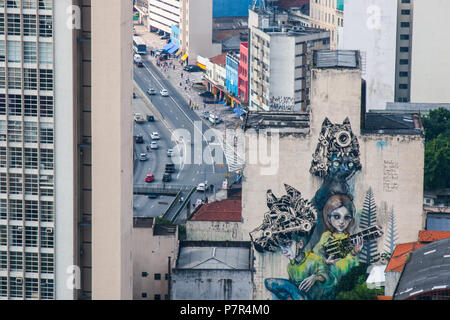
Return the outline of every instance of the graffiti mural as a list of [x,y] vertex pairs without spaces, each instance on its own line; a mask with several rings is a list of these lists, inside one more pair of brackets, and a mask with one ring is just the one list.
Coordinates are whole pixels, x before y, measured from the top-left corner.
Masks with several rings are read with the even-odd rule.
[[[353,133],[348,118],[341,124],[333,124],[326,117],[322,124],[318,144],[312,157],[310,173],[324,180],[311,201],[301,197],[301,192],[291,186],[285,184],[286,195],[277,198],[269,189],[266,194],[267,206],[269,211],[265,213],[261,224],[249,234],[255,249],[260,252],[277,252],[288,258],[287,270],[288,278],[268,278],[264,280],[265,288],[272,293],[274,299],[311,300],[334,299],[336,285],[351,269],[359,264],[359,257],[362,251],[367,255],[365,243],[370,243],[371,248],[382,233],[381,228],[373,223],[368,224],[356,234],[350,234],[356,221],[356,212],[348,182],[361,168],[359,145],[357,138]],[[314,234],[316,241],[312,241]]]

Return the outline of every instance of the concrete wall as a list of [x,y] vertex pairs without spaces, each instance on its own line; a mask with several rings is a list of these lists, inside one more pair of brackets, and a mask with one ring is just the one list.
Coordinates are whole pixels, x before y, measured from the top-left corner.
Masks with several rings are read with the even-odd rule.
[[243,236],[241,228],[242,223],[238,222],[207,221],[186,221],[186,232],[187,240],[195,240],[218,241],[242,241],[244,237]]
[[[171,257],[171,267],[175,267],[175,258],[177,255],[178,242],[177,233],[170,235],[153,236],[153,228],[133,228],[133,293],[133,300],[153,300],[155,294],[159,294],[162,300],[168,293],[168,280],[165,279],[165,274],[169,272],[168,269],[169,261],[168,257]],[[161,280],[155,280],[153,276],[158,272],[161,276]],[[147,272],[149,276],[143,277],[142,272]],[[142,297],[143,292],[147,294],[146,298]]]
[[385,282],[384,295],[387,296],[393,296],[395,292],[396,287],[401,276],[401,272],[385,272]]
[[[311,200],[323,181],[309,173],[313,154],[318,142],[318,137],[324,118],[328,117],[332,123],[342,123],[345,118],[349,117],[353,133],[357,136],[360,146],[362,168],[348,183],[353,196],[358,219],[367,189],[372,188],[378,211],[378,222],[386,233],[389,213],[393,207],[398,231],[398,243],[415,241],[419,230],[423,228],[422,198],[423,178],[423,158],[424,148],[422,136],[390,135],[360,135],[360,120],[361,76],[359,70],[338,70],[332,69],[324,70],[312,69],[311,89],[311,126],[309,135],[293,135],[281,137],[279,143],[279,153],[276,153],[279,164],[278,171],[273,175],[261,175],[261,165],[247,163],[244,173],[242,200],[244,240],[249,240],[248,233],[262,223],[264,213],[268,211],[266,204],[266,190],[271,189],[277,198],[285,194],[284,183],[289,184],[301,192],[303,198]],[[287,278],[286,266],[289,260],[278,253],[268,253],[260,254],[255,252],[255,299],[266,299],[272,297],[263,284],[264,278],[275,277]],[[320,234],[314,234],[310,244],[317,240]],[[378,243],[381,250],[384,246],[384,237]],[[249,148],[247,143],[245,152],[248,159]],[[247,137],[251,134],[247,132]]]
[[252,279],[251,272],[246,270],[192,270],[174,269],[172,277],[172,291],[171,300],[252,300]]
[[367,109],[385,109],[386,102],[394,102],[395,95],[396,38],[397,30],[397,1],[389,0],[345,0],[344,21],[344,30],[343,41],[341,49],[356,50],[360,50],[363,58],[363,77],[367,82]]
[[448,17],[450,10],[450,2],[446,0],[432,0],[428,1],[418,0],[413,1],[413,28],[412,51],[411,90],[411,102],[418,103],[422,102],[427,103],[441,103],[450,102],[450,92],[448,84],[448,73],[450,69],[450,44],[448,40],[448,30],[450,30],[450,21]]
[[129,143],[133,137],[132,128],[133,121],[131,105],[133,85],[132,75],[132,4],[129,0],[114,1],[98,0],[92,2],[92,146],[92,204],[92,299],[132,299],[132,260],[131,247],[133,187],[133,149],[133,145]]

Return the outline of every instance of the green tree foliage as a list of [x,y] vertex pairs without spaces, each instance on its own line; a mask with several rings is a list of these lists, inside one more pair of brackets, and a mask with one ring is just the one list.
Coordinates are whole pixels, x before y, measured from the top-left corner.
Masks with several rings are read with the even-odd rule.
[[430,111],[428,115],[423,117],[423,122],[425,133],[425,151],[424,186],[425,190],[435,190],[445,188],[450,188],[450,111],[443,108],[441,108]]
[[357,266],[353,268],[346,274],[342,278],[339,282],[336,287],[336,293],[335,300],[376,300],[377,295],[381,295],[385,292],[383,289],[370,289],[367,287],[366,280],[368,276],[367,269],[369,265],[365,263],[362,263]]

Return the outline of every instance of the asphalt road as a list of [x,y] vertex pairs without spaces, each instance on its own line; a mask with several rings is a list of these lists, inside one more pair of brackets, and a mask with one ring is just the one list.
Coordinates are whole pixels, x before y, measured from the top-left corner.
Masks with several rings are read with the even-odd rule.
[[[152,131],[157,131],[161,139],[157,141],[159,149],[148,152],[149,161],[135,161],[134,184],[144,184],[145,174],[153,174],[155,178],[154,184],[162,183],[165,164],[170,160],[167,156],[167,149],[172,148],[176,151],[172,160],[176,166],[176,172],[172,174],[172,181],[167,184],[196,186],[198,183],[207,181],[209,185],[214,183],[216,191],[220,188],[227,172],[224,155],[220,144],[214,140],[213,133],[210,129],[187,104],[182,97],[148,60],[142,68],[134,67],[134,80],[146,95],[147,88],[152,87],[156,90],[158,94],[147,97],[162,116],[161,120],[134,125],[134,135],[141,134],[144,138],[144,144],[135,144],[135,153],[147,153],[146,147],[152,141],[150,135]],[[134,216],[159,216],[173,199],[173,197],[161,196],[156,199],[150,199],[145,196],[134,196]],[[140,103],[134,103],[134,112],[145,114],[154,114],[148,100],[144,98]],[[192,204],[199,198],[204,198],[205,194],[201,192],[195,192],[191,198]],[[161,87],[169,90],[169,97],[164,97],[159,94]],[[207,197],[213,197],[211,192]]]

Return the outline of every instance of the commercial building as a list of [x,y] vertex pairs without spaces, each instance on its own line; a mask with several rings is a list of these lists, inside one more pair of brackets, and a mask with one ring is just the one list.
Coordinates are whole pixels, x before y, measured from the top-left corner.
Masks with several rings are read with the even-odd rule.
[[226,77],[225,86],[228,93],[236,97],[238,97],[239,69],[239,57],[233,54],[229,53],[226,57]]
[[[420,102],[411,100],[411,63],[412,41],[414,4],[423,1],[387,0],[345,0],[343,40],[339,45],[340,49],[361,50],[363,77],[367,83],[367,109],[385,109],[387,102]],[[430,22],[418,22],[417,26],[419,29],[421,24]],[[422,47],[421,51],[429,49],[426,47]],[[424,56],[420,52],[419,56]]]
[[249,54],[249,110],[253,111],[286,110],[298,111],[299,110],[306,111],[309,105],[310,85],[310,66],[313,50],[329,49],[329,32],[302,26],[288,26],[288,13],[284,11],[278,12],[269,9],[265,10],[258,8],[250,11],[249,20],[250,33]]
[[[250,112],[245,123],[246,147],[246,164],[242,189],[243,211],[243,233],[256,244],[271,244],[273,235],[280,231],[277,226],[290,219],[292,213],[286,206],[302,212],[315,211],[320,220],[312,219],[308,227],[316,225],[310,235],[307,251],[314,247],[327,229],[323,221],[330,209],[324,206],[336,193],[353,200],[355,225],[348,231],[352,234],[362,227],[361,216],[375,218],[383,233],[374,246],[381,252],[388,243],[415,241],[418,231],[423,229],[424,220],[423,203],[424,137],[419,115],[366,113],[364,106],[363,84],[360,67],[345,67],[338,58],[337,63],[324,67],[313,66],[311,73],[311,104],[308,112]],[[267,299],[272,297],[272,292],[268,290],[265,280],[275,278],[289,279],[287,268],[289,259],[273,248],[255,252],[254,299]],[[345,152],[351,158],[346,160],[356,171],[347,171],[347,178],[330,181],[329,177],[333,175],[331,168],[340,166],[342,160],[331,163],[331,159],[338,159],[341,148],[348,148]],[[258,160],[255,155],[262,152],[257,145],[262,143],[275,156]],[[388,236],[395,230],[397,238]],[[269,224],[273,228],[264,232]],[[301,211],[296,206],[302,202]],[[339,138],[339,142],[332,142]]]
[[241,100],[246,104],[248,103],[248,77],[249,79],[248,72],[248,42],[242,42],[240,46],[240,55],[238,79],[238,91],[239,89],[238,95]]
[[[123,0],[112,4],[105,0],[96,1],[48,0],[0,1],[0,46],[3,58],[0,62],[0,154],[0,262],[0,299],[122,299],[131,298],[131,284],[130,241],[126,238],[132,228],[127,229],[127,217],[131,228],[132,183],[126,179],[132,176],[131,149],[123,141],[131,141],[131,74],[132,64],[131,43],[132,15],[123,13],[131,12],[132,2]],[[113,124],[115,133],[113,140],[109,129]]]
[[148,24],[150,31],[155,31],[155,29],[161,30],[170,35],[171,31],[172,25],[179,26],[181,21],[181,15],[182,1],[178,0],[148,0]]
[[156,224],[154,218],[150,217],[133,217],[133,284],[133,300],[168,300],[170,287],[169,282],[171,270],[175,265],[175,260],[178,254],[178,227],[175,225],[170,225]]
[[334,50],[338,48],[338,31],[340,27],[343,27],[343,0],[310,0],[310,22],[312,27],[323,29],[330,31],[330,49]]

